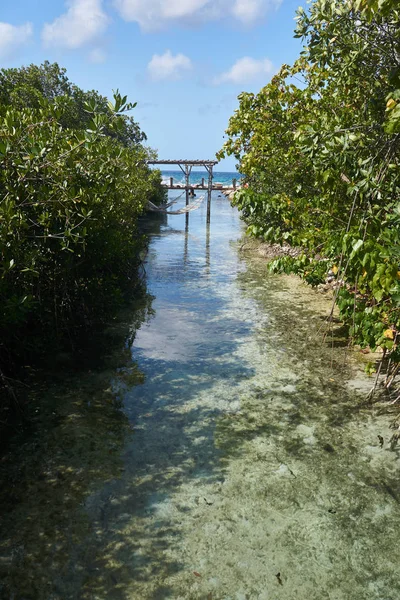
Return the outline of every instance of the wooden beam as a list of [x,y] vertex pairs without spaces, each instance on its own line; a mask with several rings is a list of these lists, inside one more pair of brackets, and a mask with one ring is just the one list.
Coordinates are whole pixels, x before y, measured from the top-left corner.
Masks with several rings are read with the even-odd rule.
[[[222,192],[229,191],[235,191],[238,189],[237,186],[235,188],[231,186],[212,186],[211,190],[216,191]],[[167,189],[176,190],[180,190],[184,191],[185,189],[185,185],[181,184],[173,184],[172,186],[169,184],[161,184]],[[195,185],[190,185],[189,188],[193,187],[195,191],[196,190],[208,190],[208,185],[206,186],[207,185],[200,186],[202,185],[193,184]]]
[[152,161],[148,159],[147,164],[160,165],[172,164],[177,165],[189,165],[193,166],[198,165],[203,166],[210,165],[214,166],[214,165],[218,164],[218,161],[206,160],[187,160],[183,159],[181,160],[158,160]]

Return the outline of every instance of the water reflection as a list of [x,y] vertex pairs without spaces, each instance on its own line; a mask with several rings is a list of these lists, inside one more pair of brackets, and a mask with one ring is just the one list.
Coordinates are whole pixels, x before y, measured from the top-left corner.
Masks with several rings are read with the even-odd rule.
[[207,273],[209,276],[210,272],[210,223],[207,223],[206,226],[206,255],[205,253],[206,259],[206,265]]
[[[135,318],[129,328],[126,322],[116,322],[81,348],[81,366],[74,368],[75,358],[64,356],[64,369],[36,379],[32,390],[28,416],[29,428],[16,435],[0,465],[0,496],[1,518],[0,553],[0,599],[18,599],[79,598],[79,591],[93,570],[94,547],[90,540],[96,535],[84,505],[87,497],[93,490],[120,475],[124,467],[123,450],[132,433],[128,418],[121,409],[121,399],[125,389],[144,381],[144,377],[131,358],[130,348],[137,329],[151,314],[151,296],[144,296],[135,306]],[[88,354],[85,362],[83,350]]]

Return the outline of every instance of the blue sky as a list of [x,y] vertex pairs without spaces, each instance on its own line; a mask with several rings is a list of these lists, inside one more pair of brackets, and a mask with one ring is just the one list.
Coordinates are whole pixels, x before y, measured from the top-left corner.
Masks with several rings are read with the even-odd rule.
[[[0,0],[0,67],[13,67],[50,60],[66,67],[69,79],[84,89],[95,89],[108,97],[116,87],[138,105],[132,113],[148,136],[148,144],[157,149],[161,158],[213,158],[223,143],[223,136],[229,117],[237,106],[237,95],[242,91],[257,91],[266,84],[282,63],[293,63],[301,49],[301,42],[293,37],[295,9],[307,2],[299,0],[36,0]],[[222,170],[234,170],[235,159],[227,159],[218,166]]]

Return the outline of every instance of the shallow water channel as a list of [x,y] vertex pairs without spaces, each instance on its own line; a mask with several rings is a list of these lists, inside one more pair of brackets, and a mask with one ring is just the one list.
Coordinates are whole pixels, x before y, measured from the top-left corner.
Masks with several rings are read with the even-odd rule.
[[215,194],[210,228],[205,227],[205,206],[190,214],[188,229],[183,215],[147,224],[153,231],[146,263],[147,283],[152,299],[128,313],[123,322],[110,325],[108,349],[95,364],[77,374],[67,366],[36,392],[35,425],[24,443],[16,439],[2,465],[4,483],[0,496],[3,520],[0,547],[0,598],[10,600],[201,600],[395,600],[400,598],[398,531],[400,521],[399,454],[388,447],[390,418],[365,407],[365,391],[372,384],[361,372],[336,330],[324,343],[322,334],[330,303],[294,278],[268,275],[263,261],[238,252],[242,228],[236,210]]

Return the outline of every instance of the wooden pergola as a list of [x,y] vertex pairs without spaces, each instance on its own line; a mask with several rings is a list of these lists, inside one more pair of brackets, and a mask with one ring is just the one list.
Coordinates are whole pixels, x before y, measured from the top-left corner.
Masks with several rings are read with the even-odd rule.
[[201,166],[205,168],[208,173],[207,200],[207,223],[210,223],[211,203],[211,198],[213,174],[213,168],[217,163],[219,161],[205,160],[171,160],[163,160],[147,161],[147,164],[156,165],[177,165],[185,176],[186,205],[189,205],[189,192],[192,186],[190,186],[190,176],[193,166]]

